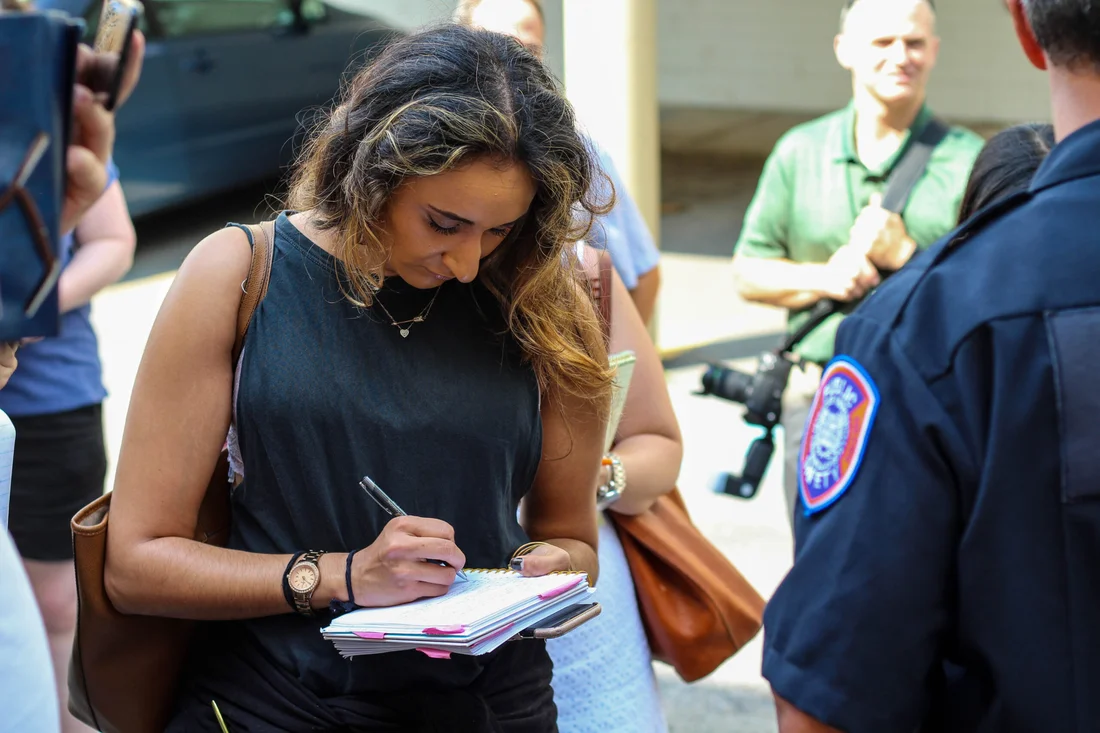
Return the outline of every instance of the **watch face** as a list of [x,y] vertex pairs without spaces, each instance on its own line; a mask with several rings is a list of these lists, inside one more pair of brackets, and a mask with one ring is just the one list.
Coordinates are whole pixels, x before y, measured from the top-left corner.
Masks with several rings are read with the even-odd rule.
[[308,592],[314,587],[318,579],[318,573],[316,568],[311,565],[302,564],[297,566],[292,569],[288,580],[291,589],[297,592]]

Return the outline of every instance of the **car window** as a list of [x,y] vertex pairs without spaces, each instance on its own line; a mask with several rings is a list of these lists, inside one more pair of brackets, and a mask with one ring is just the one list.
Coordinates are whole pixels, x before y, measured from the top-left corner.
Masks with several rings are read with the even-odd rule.
[[293,24],[293,15],[285,0],[158,0],[152,3],[158,25],[164,37],[168,38],[204,34],[260,30]]
[[327,13],[324,0],[303,0],[301,4],[301,13],[304,20],[310,23],[314,23],[321,22],[327,19]]

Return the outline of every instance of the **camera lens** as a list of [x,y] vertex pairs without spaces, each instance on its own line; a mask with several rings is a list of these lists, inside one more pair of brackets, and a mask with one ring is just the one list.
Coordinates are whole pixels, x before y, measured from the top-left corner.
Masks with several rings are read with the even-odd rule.
[[733,369],[711,364],[702,377],[702,386],[704,395],[713,395],[731,401],[744,404],[748,398],[752,382],[752,376]]

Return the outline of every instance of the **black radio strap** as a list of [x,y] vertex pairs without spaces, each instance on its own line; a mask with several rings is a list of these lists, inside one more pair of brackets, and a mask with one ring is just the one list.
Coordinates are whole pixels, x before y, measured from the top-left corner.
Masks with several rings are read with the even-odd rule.
[[938,118],[932,117],[924,127],[919,136],[912,140],[901,158],[894,167],[887,180],[887,187],[883,198],[882,207],[895,213],[902,214],[914,187],[923,174],[935,148],[947,135],[950,127]]

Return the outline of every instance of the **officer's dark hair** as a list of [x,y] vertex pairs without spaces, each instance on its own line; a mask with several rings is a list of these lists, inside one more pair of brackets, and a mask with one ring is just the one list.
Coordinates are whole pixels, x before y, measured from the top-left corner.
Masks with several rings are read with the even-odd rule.
[[[839,25],[841,32],[844,32],[846,21],[851,10],[860,0],[845,0],[844,4],[841,11]],[[934,0],[924,0],[935,13],[936,9]]]
[[1074,69],[1090,66],[1100,74],[1100,4],[1093,0],[1023,0],[1027,16],[1038,43],[1054,65]]
[[979,154],[972,169],[960,208],[959,223],[963,222],[988,205],[1013,194],[1027,189],[1035,173],[1055,144],[1054,131],[1050,124],[1030,123],[1006,128],[989,139]]

